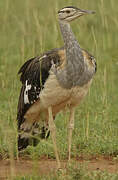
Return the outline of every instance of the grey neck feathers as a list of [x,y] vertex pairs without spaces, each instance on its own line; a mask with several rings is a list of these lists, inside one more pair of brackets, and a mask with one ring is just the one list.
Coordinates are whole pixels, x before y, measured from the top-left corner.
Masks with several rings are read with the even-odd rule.
[[85,72],[84,58],[82,54],[82,51],[71,29],[70,24],[66,23],[64,23],[60,21],[59,24],[60,24],[60,28],[64,42],[65,52],[66,50],[66,63],[64,68],[60,70],[58,70],[54,67],[53,66],[53,70],[61,86],[65,88],[69,89],[73,87],[78,85],[82,86],[83,84],[83,78],[81,78],[83,74],[84,70]]
[[64,46],[66,51],[67,64],[69,63],[71,65],[77,65],[79,62],[79,66],[81,63],[82,67],[80,68],[84,67],[84,59],[82,53],[82,51],[77,40],[76,39],[72,31],[69,23],[67,23],[59,22],[60,26],[60,28],[63,38],[64,42]]

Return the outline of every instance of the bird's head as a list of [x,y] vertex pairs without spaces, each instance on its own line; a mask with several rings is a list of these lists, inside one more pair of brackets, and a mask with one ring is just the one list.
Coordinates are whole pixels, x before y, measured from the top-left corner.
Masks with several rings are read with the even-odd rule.
[[94,11],[82,10],[76,7],[68,6],[69,7],[65,7],[58,11],[58,14],[59,20],[66,22],[69,22],[83,15],[87,14],[91,14],[96,13]]

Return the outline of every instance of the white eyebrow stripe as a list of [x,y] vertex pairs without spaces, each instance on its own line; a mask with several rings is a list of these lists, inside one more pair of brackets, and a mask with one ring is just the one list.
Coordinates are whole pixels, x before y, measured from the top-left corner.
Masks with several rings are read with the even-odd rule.
[[64,13],[66,11],[70,11],[72,9],[68,8],[65,8],[59,11],[60,14],[61,12]]

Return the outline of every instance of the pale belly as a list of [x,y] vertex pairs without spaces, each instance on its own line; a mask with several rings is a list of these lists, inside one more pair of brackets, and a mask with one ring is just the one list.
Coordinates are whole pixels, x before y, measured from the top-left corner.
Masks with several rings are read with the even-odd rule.
[[65,108],[70,108],[70,107],[79,105],[81,101],[86,95],[91,84],[92,80],[90,81],[85,85],[81,87],[78,86],[70,89],[65,89],[60,86],[54,74],[51,74],[50,78],[49,78],[45,84],[44,88],[40,94],[40,98],[28,111],[25,116],[27,120],[28,119],[32,119],[34,121],[38,121],[41,119],[39,118],[46,120],[44,119],[48,119],[48,107],[52,107],[53,116],[54,116],[59,112]]

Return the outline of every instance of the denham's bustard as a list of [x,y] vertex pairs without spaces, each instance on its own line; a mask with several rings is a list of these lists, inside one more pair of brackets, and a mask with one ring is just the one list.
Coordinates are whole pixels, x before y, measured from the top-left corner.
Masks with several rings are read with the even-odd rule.
[[64,47],[60,48],[54,49],[45,53],[38,57],[33,58],[27,61],[19,70],[19,74],[21,74],[20,79],[22,83],[22,86],[19,99],[17,116],[18,122],[18,128],[19,132],[18,143],[19,150],[27,147],[30,142],[30,137],[36,134],[40,124],[45,122],[42,132],[41,137],[45,136],[46,131],[45,127],[49,128],[54,146],[55,155],[58,163],[58,169],[60,166],[60,162],[56,142],[56,130],[54,122],[54,119],[59,111],[69,108],[70,114],[68,125],[68,152],[69,154],[68,159],[70,160],[71,149],[72,131],[74,128],[74,123],[75,107],[79,105],[81,101],[86,95],[91,84],[94,75],[96,71],[96,63],[94,57],[88,53],[88,52],[81,48],[72,31],[69,23],[73,20],[83,15],[88,14],[95,13],[92,11],[82,10],[76,7],[68,6],[70,7],[65,7],[58,11],[58,16],[60,28],[64,42]]

